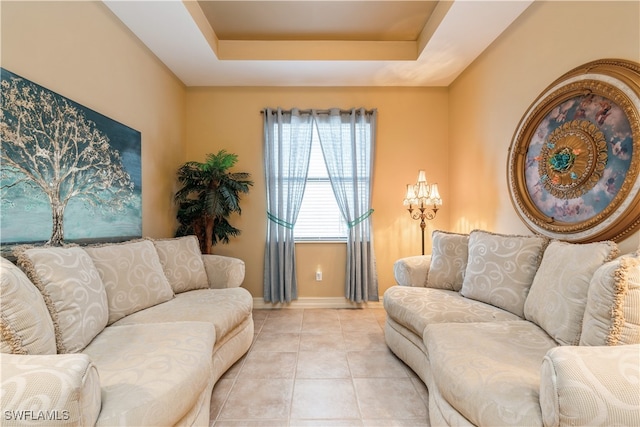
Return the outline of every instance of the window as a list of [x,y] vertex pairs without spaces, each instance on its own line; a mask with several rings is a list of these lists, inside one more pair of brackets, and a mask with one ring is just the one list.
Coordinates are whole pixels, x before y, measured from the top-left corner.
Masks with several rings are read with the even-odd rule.
[[294,229],[294,236],[296,241],[347,241],[347,226],[340,211],[332,189],[322,152],[317,131],[314,127],[309,169],[304,196],[297,220]]
[[[371,174],[375,141],[376,109],[365,112],[364,108],[345,110],[287,110],[266,108],[264,112],[264,154],[268,225],[265,252],[264,301],[289,302],[297,297],[297,285],[295,259],[295,243],[303,241],[347,240],[347,267],[358,269],[345,277],[345,297],[356,303],[378,299],[377,277],[371,235]],[[342,219],[342,207],[348,220],[347,225]],[[332,197],[332,187],[336,188],[338,197]]]

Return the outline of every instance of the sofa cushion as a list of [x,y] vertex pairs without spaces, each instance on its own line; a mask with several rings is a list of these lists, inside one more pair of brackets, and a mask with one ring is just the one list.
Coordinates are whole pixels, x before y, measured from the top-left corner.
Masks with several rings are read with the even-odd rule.
[[2,353],[25,354],[56,354],[56,344],[54,326],[42,296],[38,290],[30,281],[22,270],[5,258],[1,258],[0,271],[0,349]]
[[43,247],[25,248],[17,251],[18,263],[42,293],[53,322],[56,333],[57,349],[59,353],[72,353],[81,351],[107,324],[109,313],[105,288],[98,272],[91,258],[79,247]]
[[159,256],[160,262],[174,293],[179,293],[191,290],[207,288],[209,287],[208,279],[198,241],[197,236],[185,236],[171,239],[157,239],[153,241]]
[[206,321],[212,323],[216,333],[217,341],[221,340],[241,323],[252,316],[253,299],[250,293],[244,288],[232,288],[228,289],[210,289],[196,290],[177,294],[174,299],[128,316],[117,322],[114,326],[148,323],[189,321]]
[[383,302],[387,315],[396,322],[421,337],[426,326],[435,323],[462,322],[480,322],[514,320],[520,319],[519,317],[511,313],[493,306],[461,296],[458,292],[439,289],[397,286],[393,286],[384,293]]
[[580,339],[580,345],[600,346],[607,345],[640,344],[640,257],[636,254],[618,258],[601,266],[594,274],[590,283]]
[[130,314],[169,300],[174,296],[173,291],[163,271],[158,254],[153,243],[148,240],[139,240],[116,244],[110,244],[93,246],[84,248],[93,261],[104,283],[108,300],[109,316],[108,323],[110,324]]
[[532,322],[520,321],[456,324],[432,324],[425,329],[424,340],[429,358],[433,381],[442,397],[472,424],[482,426],[505,426],[542,425],[542,417],[539,400],[540,378],[540,366],[547,351],[558,344]]
[[524,312],[526,319],[536,323],[559,343],[567,345],[578,345],[580,337],[590,281],[598,268],[615,257],[618,252],[616,243],[610,242],[600,242],[585,244],[580,244],[552,241],[545,251],[541,264],[535,277],[525,304]]
[[215,332],[208,322],[174,322],[165,323],[113,326],[104,329],[84,351],[92,360],[98,369],[102,393],[102,406],[97,426],[129,425],[133,426],[174,425],[191,409],[212,384],[211,366]]
[[470,232],[469,243],[469,252],[466,270],[461,292],[463,296],[487,303],[511,312],[524,318],[524,306],[526,298],[541,260],[544,249],[548,241],[542,236],[521,236],[496,234],[478,230]]
[[430,267],[426,279],[426,287],[458,291],[461,289],[468,258],[468,246],[469,236],[465,234],[459,234],[440,231],[437,230],[432,233],[432,249]]

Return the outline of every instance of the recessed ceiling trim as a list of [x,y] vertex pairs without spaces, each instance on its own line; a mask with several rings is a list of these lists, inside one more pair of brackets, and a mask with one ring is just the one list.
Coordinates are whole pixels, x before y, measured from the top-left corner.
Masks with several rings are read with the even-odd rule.
[[211,27],[207,19],[198,2],[190,0],[182,0],[182,2],[187,11],[191,16],[195,24],[198,28],[211,48],[216,57],[220,58],[218,50],[219,40],[215,32]]
[[314,60],[391,61],[417,60],[417,43],[413,41],[302,41],[254,41],[218,40],[218,58],[222,60]]
[[[187,86],[447,86],[535,0],[444,0],[424,26],[416,40],[411,40],[401,49],[407,49],[401,55],[410,59],[394,59],[364,60],[364,54],[356,49],[346,49],[357,55],[344,59],[299,59],[303,54],[297,53],[296,59],[256,59],[232,60],[218,57],[231,54],[223,53],[222,42],[207,20],[196,10],[197,2],[192,0],[103,0],[104,4]],[[352,13],[354,21],[361,17],[356,13]],[[306,0],[295,0],[294,3],[306,3]],[[339,54],[333,53],[328,58],[336,58]],[[288,57],[279,52],[278,58]],[[328,39],[339,42],[346,39]],[[250,45],[246,44],[243,49],[249,50]],[[362,0],[363,8],[368,3]],[[250,54],[243,53],[245,59]],[[399,6],[405,1],[399,0]]]
[[312,41],[321,40],[344,41],[415,41],[438,2],[437,0],[401,0],[397,1],[381,0],[363,2],[350,0],[335,1],[313,0],[309,1],[257,0],[240,1],[236,0],[198,0],[197,3],[220,40],[259,40],[264,41],[303,40]]
[[422,52],[435,33],[439,26],[441,25],[453,3],[452,1],[439,1],[418,37],[417,43],[418,55]]

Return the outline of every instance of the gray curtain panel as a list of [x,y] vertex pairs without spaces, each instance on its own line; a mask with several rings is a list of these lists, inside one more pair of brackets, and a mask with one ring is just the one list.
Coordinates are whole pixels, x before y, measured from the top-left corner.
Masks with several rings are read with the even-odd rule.
[[300,207],[305,188],[311,149],[313,126],[311,113],[297,110],[283,111],[279,108],[276,110],[264,109],[264,152],[268,223],[264,270],[264,300],[273,303],[282,303],[297,299],[297,290],[295,248],[293,229]]
[[334,193],[343,216],[349,227],[347,246],[347,257],[345,295],[349,300],[358,303],[366,301],[378,301],[378,284],[373,246],[373,236],[371,230],[371,215],[373,211],[371,206],[372,173],[374,154],[377,111],[366,111],[362,109],[353,109],[349,111],[332,109],[327,112],[312,111],[318,131],[320,142]]

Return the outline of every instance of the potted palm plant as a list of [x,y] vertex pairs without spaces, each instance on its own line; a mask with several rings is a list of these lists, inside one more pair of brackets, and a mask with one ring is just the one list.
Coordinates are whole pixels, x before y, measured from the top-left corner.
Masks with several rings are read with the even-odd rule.
[[201,250],[203,254],[211,254],[211,247],[220,242],[228,244],[230,237],[240,235],[240,230],[229,224],[229,217],[233,212],[241,213],[239,202],[241,193],[248,193],[249,187],[253,185],[249,173],[229,171],[237,163],[237,155],[221,150],[216,154],[208,154],[204,163],[193,161],[187,162],[178,169],[177,175],[181,188],[175,193],[175,200],[178,205],[177,218],[179,225],[175,236],[196,235],[199,240]]

